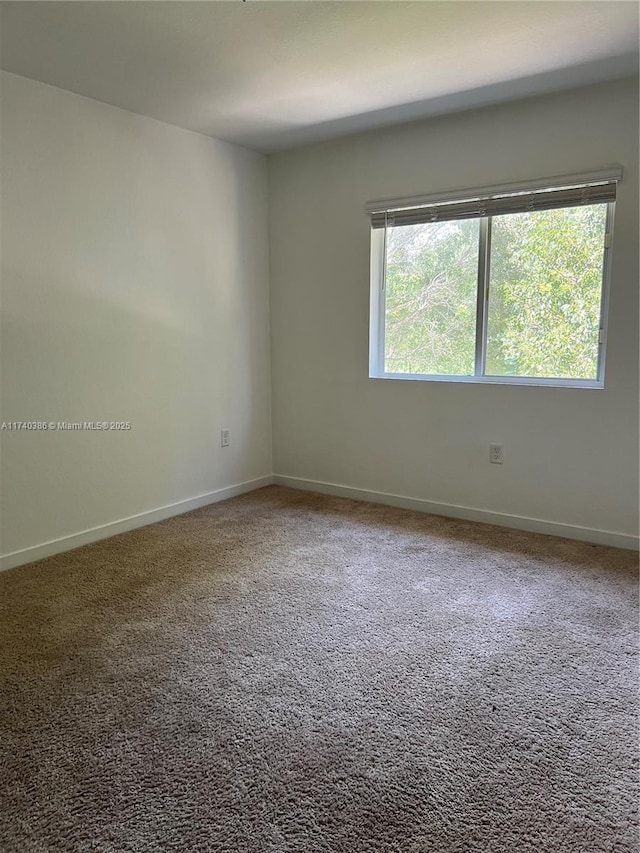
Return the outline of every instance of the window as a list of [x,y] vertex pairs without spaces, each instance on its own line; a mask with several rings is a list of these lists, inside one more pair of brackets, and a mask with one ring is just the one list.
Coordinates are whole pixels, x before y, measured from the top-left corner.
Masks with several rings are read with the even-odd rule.
[[603,387],[608,275],[616,188],[622,172],[619,168],[592,175],[534,181],[525,186],[506,186],[438,196],[377,202],[367,205],[372,225],[370,372],[371,377]]

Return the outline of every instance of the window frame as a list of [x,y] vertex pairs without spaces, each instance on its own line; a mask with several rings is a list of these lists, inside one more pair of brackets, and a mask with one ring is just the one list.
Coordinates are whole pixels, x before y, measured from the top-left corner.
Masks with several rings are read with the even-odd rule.
[[[458,375],[386,372],[384,368],[386,317],[386,228],[371,228],[370,257],[370,321],[369,344],[369,378],[480,384],[563,387],[597,389],[604,388],[611,271],[615,210],[616,201],[609,201],[607,205],[603,251],[597,370],[596,379],[516,376],[512,375],[502,376],[485,373],[486,362],[492,216],[472,217],[478,219],[480,224],[476,310],[474,375]],[[387,202],[372,202],[366,205],[367,212],[404,206],[413,199],[397,199]],[[568,181],[564,178],[539,180],[517,185],[519,192],[533,187],[558,186],[560,181]],[[429,199],[465,198],[465,193],[444,193],[430,197],[420,197],[416,205]],[[496,191],[515,186],[511,184],[496,188],[482,188],[483,192]],[[615,181],[621,178],[621,169],[616,169]],[[471,197],[474,191],[468,190],[466,195]]]

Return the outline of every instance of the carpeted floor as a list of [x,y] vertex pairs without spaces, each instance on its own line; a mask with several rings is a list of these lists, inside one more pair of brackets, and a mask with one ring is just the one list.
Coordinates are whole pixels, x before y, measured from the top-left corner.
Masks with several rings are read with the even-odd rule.
[[254,853],[623,853],[637,850],[637,555],[629,552],[270,487],[1,575],[0,850],[5,851],[162,851]]

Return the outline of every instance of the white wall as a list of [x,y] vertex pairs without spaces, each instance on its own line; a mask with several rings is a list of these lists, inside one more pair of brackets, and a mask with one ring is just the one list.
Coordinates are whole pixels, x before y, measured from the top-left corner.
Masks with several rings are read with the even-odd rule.
[[[625,81],[363,134],[269,158],[274,471],[300,485],[329,483],[488,512],[574,525],[590,539],[594,530],[636,536],[638,517],[638,432],[637,81]],[[64,548],[88,539],[118,531],[117,521],[183,501],[206,502],[239,483],[258,484],[270,476],[269,323],[266,165],[262,156],[4,72],[1,76],[1,420],[131,421],[130,433],[1,432],[2,552],[10,565]],[[606,386],[605,391],[368,380],[369,225],[363,210],[365,200],[593,169],[619,162],[625,166],[617,213]],[[492,467],[487,460],[489,441],[505,445],[505,465]],[[219,429],[232,429],[232,447],[219,448]],[[190,508],[187,502],[163,513]]]
[[[266,160],[263,156],[4,72],[1,77],[2,237],[2,421],[131,421],[129,433],[67,432],[2,432],[2,553],[9,553],[271,474]],[[220,428],[232,430],[231,447],[220,449]],[[13,563],[47,553],[36,550],[9,560]],[[65,550],[81,537],[48,550]]]
[[[269,163],[274,471],[278,475],[369,490],[571,526],[556,531],[598,541],[625,542],[624,537],[638,535],[638,80],[626,80],[363,134],[272,156]],[[625,166],[617,206],[605,390],[476,385],[368,379],[369,232],[365,201],[591,170],[620,162]],[[489,442],[504,443],[505,465],[497,466],[488,463]],[[593,530],[615,532],[623,537],[594,534]]]

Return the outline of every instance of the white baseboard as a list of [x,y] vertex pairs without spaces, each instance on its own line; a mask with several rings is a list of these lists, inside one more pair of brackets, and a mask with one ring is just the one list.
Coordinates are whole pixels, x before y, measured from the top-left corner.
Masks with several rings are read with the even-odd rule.
[[270,475],[227,487],[115,521],[73,534],[0,556],[0,571],[12,568],[77,548],[81,546],[160,521],[214,503],[272,484],[274,478]]
[[478,509],[351,487],[343,485],[281,475],[269,475],[217,490],[40,544],[0,556],[0,572],[144,526],[275,483],[292,488],[415,510],[431,514],[478,522],[622,548],[638,550],[640,546],[639,538],[633,535]]
[[500,526],[633,550],[639,550],[640,541],[637,536],[615,532],[496,512],[456,505],[438,503],[427,500],[350,487],[343,485],[274,474],[273,483],[283,486],[335,496],[405,508],[436,515],[474,521]]

